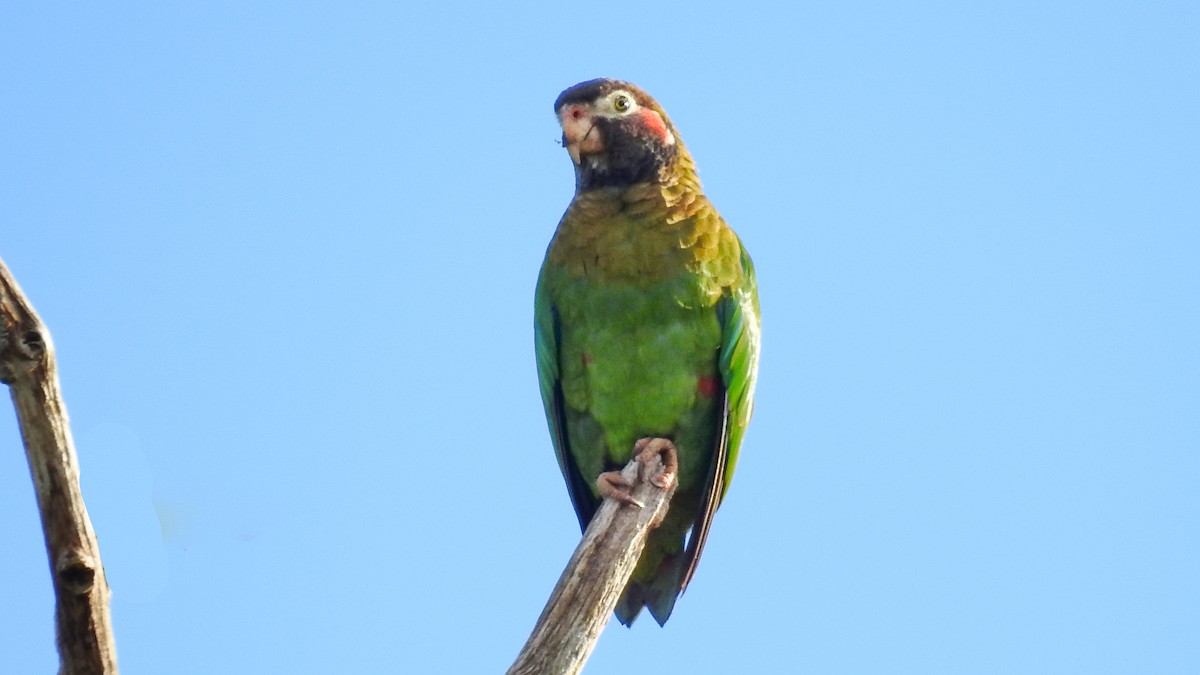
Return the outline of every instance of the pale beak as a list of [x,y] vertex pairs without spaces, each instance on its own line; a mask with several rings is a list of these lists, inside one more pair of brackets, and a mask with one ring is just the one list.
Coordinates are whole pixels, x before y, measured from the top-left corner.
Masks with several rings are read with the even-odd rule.
[[577,165],[581,163],[584,156],[602,153],[605,149],[601,132],[586,106],[575,104],[565,106],[560,112],[559,117],[563,133],[563,142],[573,162]]
[[564,144],[574,164],[579,165],[581,162],[581,155],[579,143],[578,141],[573,141],[567,140],[567,137],[564,133]]

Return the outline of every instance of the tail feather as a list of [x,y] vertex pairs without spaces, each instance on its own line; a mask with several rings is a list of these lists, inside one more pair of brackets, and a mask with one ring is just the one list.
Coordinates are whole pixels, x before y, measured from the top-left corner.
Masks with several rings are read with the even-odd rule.
[[655,573],[644,579],[636,571],[617,604],[615,612],[619,621],[626,626],[631,626],[643,607],[647,608],[652,616],[660,626],[665,625],[673,610],[676,601],[682,589],[682,581],[686,568],[684,555],[672,555],[664,558]]

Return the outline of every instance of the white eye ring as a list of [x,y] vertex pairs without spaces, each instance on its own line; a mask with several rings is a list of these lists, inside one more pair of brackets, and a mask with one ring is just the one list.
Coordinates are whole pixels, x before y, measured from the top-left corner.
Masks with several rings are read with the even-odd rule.
[[608,98],[608,105],[614,113],[621,115],[626,114],[638,108],[636,100],[633,95],[625,91],[618,91],[611,94]]

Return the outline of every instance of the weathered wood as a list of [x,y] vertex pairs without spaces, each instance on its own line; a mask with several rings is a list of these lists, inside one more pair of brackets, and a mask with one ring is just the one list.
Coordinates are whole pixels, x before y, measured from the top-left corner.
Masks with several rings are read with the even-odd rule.
[[640,476],[636,457],[623,469],[622,476],[633,483],[630,493],[642,506],[621,503],[611,498],[605,500],[593,518],[559,580],[530,637],[507,675],[573,675],[581,671],[604,627],[609,620],[643,550],[648,533],[665,517],[670,499],[675,492],[676,481],[672,480],[667,488],[658,487],[653,481],[663,472],[662,458],[656,455],[644,463]]
[[80,491],[78,462],[59,385],[51,336],[2,261],[0,261],[0,381],[9,385],[23,439],[40,510],[56,599],[57,642],[61,660],[60,675],[111,675],[118,672],[109,608],[110,592],[101,562],[98,544]]

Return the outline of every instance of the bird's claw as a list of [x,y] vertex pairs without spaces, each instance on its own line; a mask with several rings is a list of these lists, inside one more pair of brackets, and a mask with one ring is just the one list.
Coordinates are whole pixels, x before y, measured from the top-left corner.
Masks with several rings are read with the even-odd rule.
[[[639,474],[645,478],[645,468],[649,461],[656,456],[661,457],[662,467],[658,474],[649,478],[650,482],[660,489],[668,489],[676,483],[678,472],[678,457],[676,448],[670,440],[662,438],[644,438],[637,441],[633,449],[633,457],[639,462]],[[643,503],[632,496],[631,491],[634,483],[623,476],[620,471],[610,471],[599,474],[596,482],[597,488],[602,497],[614,499],[621,503],[644,507]]]
[[[633,456],[639,464],[639,475],[645,477],[645,468],[649,461],[656,456],[661,457],[662,467],[658,474],[649,478],[650,482],[660,489],[669,489],[676,483],[678,472],[678,457],[676,448],[670,440],[661,438],[644,438],[637,441],[633,449]],[[599,474],[596,484],[601,497],[614,499],[621,503],[644,507],[643,503],[632,496],[631,489],[635,483],[625,478],[620,471],[610,471]]]
[[661,456],[662,470],[658,475],[651,478],[653,484],[662,489],[669,489],[676,481],[679,467],[677,449],[669,439],[652,437],[638,440],[634,447],[634,455],[643,467],[656,455]]
[[596,482],[600,495],[606,498],[612,498],[623,504],[628,504],[643,508],[644,504],[632,496],[630,489],[634,484],[623,476],[620,471],[610,471],[599,474]]

